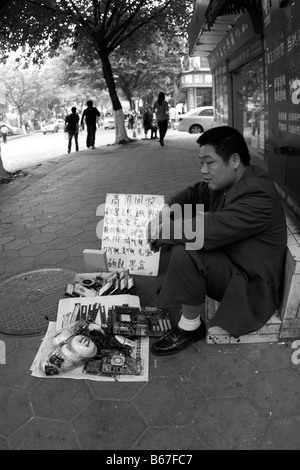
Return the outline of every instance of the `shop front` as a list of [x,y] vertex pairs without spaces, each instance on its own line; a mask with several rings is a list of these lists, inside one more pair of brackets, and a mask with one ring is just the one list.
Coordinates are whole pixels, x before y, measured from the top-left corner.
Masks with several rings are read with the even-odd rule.
[[196,0],[194,17],[189,31],[189,55],[205,55],[208,59],[213,79],[213,104],[215,111],[215,125],[230,125],[236,128],[243,134],[252,155],[259,159],[271,175],[283,199],[296,215],[300,217],[300,185],[298,179],[300,171],[300,63],[299,59],[300,47],[300,2],[288,0],[251,0],[247,2],[234,0],[208,1],[204,2]]
[[263,53],[262,42],[259,25],[254,23],[248,12],[240,16],[237,22],[208,56],[208,60],[213,74],[215,118],[217,124],[232,125],[243,134],[252,154],[264,160],[265,136],[264,122],[265,104],[265,90]]

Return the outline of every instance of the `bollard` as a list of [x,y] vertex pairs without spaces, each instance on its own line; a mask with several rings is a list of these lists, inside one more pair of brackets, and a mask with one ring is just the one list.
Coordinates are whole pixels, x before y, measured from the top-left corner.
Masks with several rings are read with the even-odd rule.
[[133,127],[133,138],[136,138],[136,124],[134,124]]

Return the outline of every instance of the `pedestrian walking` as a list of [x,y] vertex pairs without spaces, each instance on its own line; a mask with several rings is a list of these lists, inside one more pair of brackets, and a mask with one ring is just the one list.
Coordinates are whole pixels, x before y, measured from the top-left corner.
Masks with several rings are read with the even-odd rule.
[[70,153],[72,144],[72,140],[74,136],[75,146],[76,152],[79,151],[78,139],[79,125],[79,116],[77,113],[77,108],[72,106],[71,110],[71,114],[67,115],[65,119],[65,129],[67,133],[68,131],[68,153]]
[[8,126],[3,125],[1,128],[1,132],[3,140],[3,143],[7,143],[7,136],[9,131],[7,127]]
[[143,114],[143,123],[144,129],[145,139],[147,139],[147,134],[150,129],[151,131],[151,139],[153,139],[157,138],[157,128],[153,123],[153,116],[152,109],[153,108],[149,107],[147,108],[146,108],[144,113]]
[[86,144],[87,148],[90,148],[95,149],[95,140],[97,123],[98,119],[101,115],[99,111],[96,107],[93,106],[93,102],[92,100],[88,100],[86,104],[87,104],[87,108],[84,110],[82,115],[81,122],[82,129],[84,129],[84,124],[86,124],[87,130],[87,135]]
[[171,106],[169,114],[170,114],[170,117],[171,127],[174,131],[175,130],[175,126],[177,118],[177,112],[175,107],[173,106]]
[[159,129],[159,141],[161,146],[164,146],[164,139],[167,132],[168,127],[169,115],[169,111],[168,104],[165,99],[165,95],[164,92],[160,92],[157,100],[154,104],[153,109],[153,113],[157,114],[156,115],[157,125]]

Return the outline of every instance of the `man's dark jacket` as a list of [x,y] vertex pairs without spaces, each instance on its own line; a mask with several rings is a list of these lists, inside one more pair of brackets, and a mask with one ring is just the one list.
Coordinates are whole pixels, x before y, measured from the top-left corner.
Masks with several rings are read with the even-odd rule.
[[255,166],[250,165],[236,185],[229,190],[225,195],[223,191],[210,191],[205,182],[200,182],[182,191],[167,201],[169,206],[175,203],[182,205],[187,204],[203,204],[205,212],[204,217],[204,242],[202,250],[221,250],[226,253],[236,267],[224,296],[214,318],[209,326],[218,326],[229,332],[236,337],[256,331],[266,323],[279,307],[280,299],[280,288],[282,281],[287,240],[287,233],[285,216],[282,204],[273,182],[265,171]]

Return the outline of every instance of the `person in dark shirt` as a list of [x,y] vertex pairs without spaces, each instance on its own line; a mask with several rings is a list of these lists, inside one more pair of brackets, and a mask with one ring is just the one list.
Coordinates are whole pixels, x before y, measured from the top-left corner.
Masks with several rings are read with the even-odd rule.
[[82,129],[84,129],[84,122],[85,122],[87,129],[87,135],[86,144],[87,148],[90,148],[95,149],[95,143],[96,127],[97,121],[101,114],[97,108],[93,106],[93,102],[92,100],[88,100],[86,104],[87,104],[87,108],[84,110],[82,115],[81,122]]
[[[221,126],[207,130],[198,139],[202,179],[194,183],[167,199],[165,207],[149,225],[149,243],[152,250],[157,251],[164,245],[171,247],[170,262],[159,293],[159,306],[181,304],[181,318],[175,326],[152,346],[152,353],[160,355],[177,353],[206,336],[206,327],[209,335],[221,329],[235,338],[257,331],[267,322],[279,307],[287,240],[286,220],[281,199],[271,178],[263,169],[250,163],[250,154],[243,135],[230,126]],[[220,303],[214,318],[206,318],[205,305],[206,295]]]
[[70,153],[72,144],[72,140],[74,136],[76,152],[79,151],[78,139],[79,121],[79,116],[76,111],[77,111],[77,107],[72,107],[71,110],[71,114],[70,114],[65,118],[65,122],[66,130],[68,133],[68,153]]

